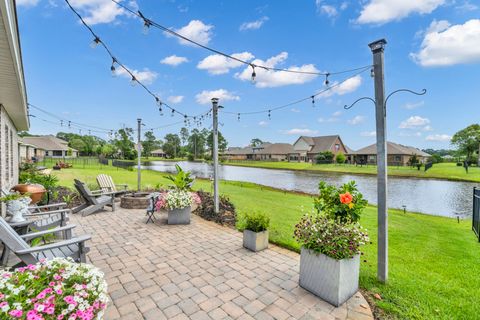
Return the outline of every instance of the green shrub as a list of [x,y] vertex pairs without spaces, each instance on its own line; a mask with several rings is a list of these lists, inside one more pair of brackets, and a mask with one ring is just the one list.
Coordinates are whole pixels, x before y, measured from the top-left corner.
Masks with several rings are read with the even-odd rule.
[[333,152],[329,151],[323,151],[325,152],[320,152],[316,157],[315,159],[317,164],[319,164],[332,163],[335,156]]
[[337,154],[335,160],[338,164],[344,164],[346,160],[346,156],[342,153],[341,152]]
[[194,160],[194,155],[190,153],[187,155],[187,160],[190,161],[194,161],[195,159]]
[[254,232],[261,232],[267,230],[270,224],[270,220],[269,216],[262,212],[253,211],[248,213],[240,213],[238,217],[237,228],[240,230],[250,230]]

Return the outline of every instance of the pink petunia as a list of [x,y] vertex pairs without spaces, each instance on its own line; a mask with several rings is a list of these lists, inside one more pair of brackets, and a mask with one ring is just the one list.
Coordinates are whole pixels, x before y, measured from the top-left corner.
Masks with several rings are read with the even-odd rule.
[[16,310],[11,310],[9,313],[10,316],[17,318],[21,318],[23,316],[23,312],[22,310],[18,310],[14,309]]

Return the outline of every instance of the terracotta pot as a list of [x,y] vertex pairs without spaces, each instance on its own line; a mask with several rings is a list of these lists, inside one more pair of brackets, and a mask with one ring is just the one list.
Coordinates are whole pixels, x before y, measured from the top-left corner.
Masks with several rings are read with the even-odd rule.
[[46,192],[46,190],[42,185],[38,184],[17,184],[11,189],[22,194],[26,193],[30,193],[30,197],[32,201],[32,205],[38,203]]

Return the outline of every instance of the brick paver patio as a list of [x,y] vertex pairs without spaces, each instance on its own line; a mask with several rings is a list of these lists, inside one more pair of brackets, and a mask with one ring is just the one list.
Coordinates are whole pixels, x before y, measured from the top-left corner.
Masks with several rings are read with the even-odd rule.
[[89,260],[105,272],[112,301],[106,311],[106,319],[328,319],[373,319],[369,306],[359,292],[342,306],[337,309],[298,286],[299,254],[271,245],[269,249],[258,253],[253,253],[243,248],[241,233],[194,216],[190,226],[166,226],[166,216],[152,224],[145,224],[145,214],[143,210],[118,209],[114,214],[108,211],[85,217],[73,215],[70,222],[77,224],[76,234],[90,233],[93,239],[88,243],[91,250],[88,256]]

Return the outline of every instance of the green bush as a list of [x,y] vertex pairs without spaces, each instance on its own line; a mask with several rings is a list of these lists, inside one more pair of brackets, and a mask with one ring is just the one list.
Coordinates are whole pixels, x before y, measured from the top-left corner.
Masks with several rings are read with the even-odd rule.
[[320,152],[315,158],[317,164],[319,164],[332,163],[335,156],[332,151],[323,151],[325,152]]
[[341,152],[337,154],[335,160],[338,164],[344,164],[346,160],[346,156],[342,153]]
[[190,153],[189,153],[187,157],[187,160],[190,161],[194,161],[195,159],[194,160],[194,155]]
[[247,213],[239,213],[237,223],[237,228],[242,231],[245,230],[250,230],[254,232],[261,232],[267,230],[270,224],[270,220],[269,216],[262,212],[254,211]]

